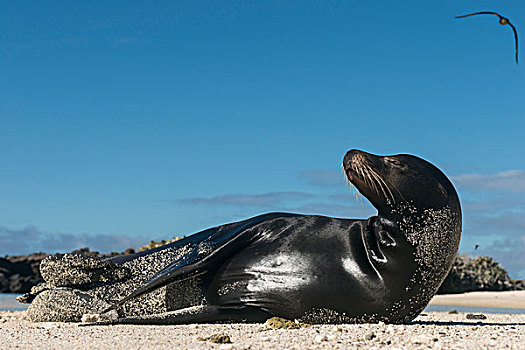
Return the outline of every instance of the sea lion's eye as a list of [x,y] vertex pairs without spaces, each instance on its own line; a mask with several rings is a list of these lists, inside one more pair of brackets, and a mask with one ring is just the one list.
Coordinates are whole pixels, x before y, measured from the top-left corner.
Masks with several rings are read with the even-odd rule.
[[404,164],[400,161],[396,159],[390,158],[385,158],[385,160],[386,160],[391,164],[395,166],[398,166],[399,167],[403,165]]

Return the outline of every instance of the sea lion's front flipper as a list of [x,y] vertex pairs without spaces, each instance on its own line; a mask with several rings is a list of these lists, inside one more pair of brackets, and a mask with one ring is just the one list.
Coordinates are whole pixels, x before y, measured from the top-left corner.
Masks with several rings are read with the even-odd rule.
[[183,258],[176,261],[160,271],[147,282],[135,290],[129,295],[116,303],[105,311],[105,312],[115,309],[126,302],[173,282],[180,281],[204,274],[212,268],[218,267],[224,261],[248,245],[259,232],[259,224],[275,218],[285,217],[294,215],[279,213],[273,213],[260,216],[243,222],[222,226],[214,229],[209,236],[194,247],[195,248]]
[[263,322],[273,316],[261,310],[245,306],[231,307],[208,305],[200,305],[179,310],[149,315],[138,316],[134,317],[120,318],[116,320],[99,322],[83,325],[94,325],[127,324],[146,324],[151,325],[155,324],[166,325],[184,324],[227,321],[232,322]]

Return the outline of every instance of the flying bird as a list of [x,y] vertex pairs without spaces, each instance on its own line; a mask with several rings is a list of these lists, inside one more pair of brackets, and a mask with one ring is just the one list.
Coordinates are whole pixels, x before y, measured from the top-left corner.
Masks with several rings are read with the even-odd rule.
[[497,16],[499,19],[499,23],[502,25],[506,25],[508,24],[512,29],[514,33],[515,43],[515,56],[516,64],[518,64],[518,36],[517,31],[513,24],[512,24],[508,18],[504,17],[499,14],[495,12],[485,11],[480,11],[482,12],[477,12],[469,14],[454,17],[457,19],[477,15],[485,15],[483,14],[493,15]]

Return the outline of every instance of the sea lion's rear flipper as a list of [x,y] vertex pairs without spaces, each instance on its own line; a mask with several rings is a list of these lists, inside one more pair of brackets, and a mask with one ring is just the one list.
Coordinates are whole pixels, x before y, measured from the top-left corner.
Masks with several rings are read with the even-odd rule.
[[43,259],[39,267],[43,280],[52,287],[70,287],[78,289],[87,290],[95,283],[112,283],[123,280],[129,277],[131,271],[127,268],[113,263],[113,262],[79,254],[56,254]]
[[121,324],[145,324],[152,325],[154,324],[167,325],[199,323],[228,321],[231,322],[263,322],[272,316],[264,311],[246,306],[230,307],[207,305],[200,305],[179,310],[156,314],[124,318],[120,318],[116,320],[98,322],[84,325],[98,325]]
[[105,260],[76,253],[68,254],[57,254],[46,257],[41,262],[39,267],[40,273],[44,282],[32,287],[30,291],[21,296],[17,297],[17,301],[30,304],[41,292],[57,288],[67,288],[85,291],[92,290],[94,286],[107,285],[112,285],[118,282],[126,280],[130,277],[130,272],[129,268],[116,264],[109,260]]

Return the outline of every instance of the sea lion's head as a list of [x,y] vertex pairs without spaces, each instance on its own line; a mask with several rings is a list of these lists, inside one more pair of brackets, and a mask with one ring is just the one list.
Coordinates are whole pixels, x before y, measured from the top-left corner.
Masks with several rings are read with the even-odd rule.
[[461,223],[461,210],[458,196],[450,180],[436,167],[427,161],[412,155],[404,154],[389,156],[378,156],[358,150],[349,150],[344,157],[343,166],[349,180],[363,196],[367,198],[378,211],[379,215],[397,221],[404,216],[415,216],[413,210],[420,212],[427,210],[441,210],[447,207],[458,215],[459,223]]
[[[403,154],[388,156],[379,156],[357,150],[349,150],[343,159],[343,166],[348,179],[357,189],[378,211],[378,216],[370,218],[368,228],[363,231],[363,238],[371,264],[384,281],[384,285],[399,301],[396,307],[398,312],[403,315],[405,321],[415,317],[425,306],[437,290],[450,269],[458,248],[461,232],[461,209],[458,196],[451,182],[437,167],[426,161],[413,155]],[[406,285],[399,284],[406,279]]]

